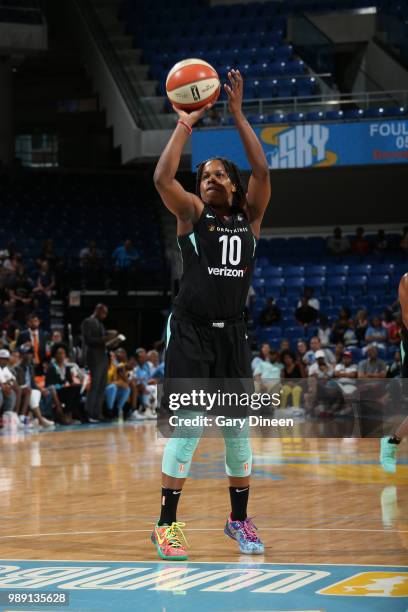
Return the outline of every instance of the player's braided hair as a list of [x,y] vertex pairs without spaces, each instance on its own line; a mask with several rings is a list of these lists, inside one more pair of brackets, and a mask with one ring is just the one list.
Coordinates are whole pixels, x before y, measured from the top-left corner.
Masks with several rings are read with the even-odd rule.
[[232,212],[243,212],[246,201],[246,190],[241,177],[238,167],[234,162],[222,157],[214,157],[204,161],[197,166],[196,185],[196,193],[200,198],[200,186],[204,167],[208,162],[217,160],[222,162],[229,178],[236,188],[236,190],[233,194]]

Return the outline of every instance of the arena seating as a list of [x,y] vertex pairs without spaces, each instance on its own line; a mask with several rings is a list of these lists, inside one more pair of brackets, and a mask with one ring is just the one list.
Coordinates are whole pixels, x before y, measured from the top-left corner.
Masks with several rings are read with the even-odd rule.
[[[143,49],[143,61],[150,65],[149,77],[157,82],[157,95],[165,96],[165,83],[168,71],[177,61],[189,56],[201,57],[212,63],[220,74],[224,74],[233,67],[239,68],[245,77],[244,99],[282,100],[286,98],[300,97],[304,99],[319,93],[318,81],[308,70],[303,60],[295,55],[293,47],[285,40],[286,22],[289,14],[299,12],[328,11],[369,7],[375,5],[382,11],[404,16],[404,9],[397,0],[291,0],[280,2],[254,2],[247,4],[222,5],[211,7],[201,2],[179,2],[176,7],[169,9],[164,0],[153,3],[143,0],[124,0],[120,5],[119,17],[125,21],[127,32],[134,36],[134,45]],[[354,107],[342,110],[304,112],[251,114],[249,118],[252,124],[315,121],[334,121],[406,116],[408,109],[397,105],[379,105],[365,110]],[[220,100],[226,99],[226,94],[222,90]],[[225,119],[226,126],[231,123],[231,119]]]
[[[363,257],[351,254],[343,256],[339,259],[327,254],[326,243],[323,238],[277,238],[269,240],[261,239],[256,250],[258,254],[253,283],[256,295],[251,307],[251,314],[255,336],[259,342],[268,341],[273,346],[278,347],[282,338],[288,338],[293,348],[298,339],[307,339],[316,333],[317,327],[313,325],[306,330],[297,324],[294,314],[300,297],[305,287],[313,287],[315,296],[320,300],[321,313],[325,314],[331,324],[337,318],[342,307],[349,308],[353,317],[359,309],[367,309],[370,317],[381,314],[396,300],[396,287],[400,278],[408,269],[408,259],[397,249],[401,235],[387,235],[391,245],[391,250],[385,254],[372,253]],[[281,310],[281,320],[279,325],[261,328],[258,324],[259,316],[266,303],[267,297],[274,297],[277,305]],[[384,357],[388,360],[396,347],[391,347]],[[366,236],[369,241],[375,237]]]
[[56,255],[64,259],[66,268],[78,269],[80,251],[91,240],[95,240],[104,257],[107,267],[112,266],[112,251],[129,237],[140,254],[140,267],[147,275],[161,273],[163,266],[162,245],[155,207],[145,203],[150,196],[149,185],[141,186],[133,177],[123,176],[120,181],[111,179],[108,175],[69,175],[45,173],[29,173],[18,180],[2,184],[2,202],[3,214],[0,229],[0,245],[3,250],[11,239],[31,269],[45,239],[53,238]]

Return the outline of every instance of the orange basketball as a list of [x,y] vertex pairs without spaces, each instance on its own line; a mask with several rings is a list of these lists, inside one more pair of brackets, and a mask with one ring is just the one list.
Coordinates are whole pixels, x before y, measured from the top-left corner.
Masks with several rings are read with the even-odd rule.
[[172,104],[177,108],[189,111],[196,110],[216,101],[220,93],[220,80],[216,71],[211,65],[203,60],[194,58],[184,60],[179,62],[173,66],[168,75],[166,81],[166,89],[168,97]]

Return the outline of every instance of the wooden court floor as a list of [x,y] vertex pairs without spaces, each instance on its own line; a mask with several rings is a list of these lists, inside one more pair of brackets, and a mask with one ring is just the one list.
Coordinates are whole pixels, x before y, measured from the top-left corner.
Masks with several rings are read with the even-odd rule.
[[[3,559],[89,560],[152,561],[158,559],[149,537],[159,509],[161,456],[165,440],[157,438],[155,423],[144,423],[90,427],[35,434],[4,434],[0,436],[0,542]],[[249,509],[265,543],[265,556],[253,558],[253,562],[283,563],[408,565],[408,442],[401,444],[397,474],[384,474],[378,463],[378,439],[289,439],[253,439],[254,465]],[[229,506],[228,487],[224,474],[223,443],[221,439],[203,439],[197,450],[190,479],[187,483],[179,505],[179,520],[185,521],[190,561],[227,562],[242,562],[234,542],[224,537],[223,528]]]

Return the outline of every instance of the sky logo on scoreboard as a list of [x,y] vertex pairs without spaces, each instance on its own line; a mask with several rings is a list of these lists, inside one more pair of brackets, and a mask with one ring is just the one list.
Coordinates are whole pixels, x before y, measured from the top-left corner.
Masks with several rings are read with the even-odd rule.
[[265,151],[270,169],[296,168],[317,167],[331,166],[336,164],[338,158],[335,153],[327,149],[330,133],[329,128],[318,124],[311,125],[284,126],[268,127],[262,130],[260,136],[263,143],[270,145]]

